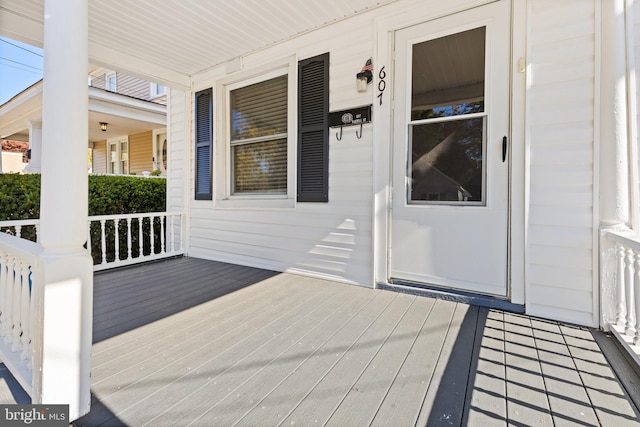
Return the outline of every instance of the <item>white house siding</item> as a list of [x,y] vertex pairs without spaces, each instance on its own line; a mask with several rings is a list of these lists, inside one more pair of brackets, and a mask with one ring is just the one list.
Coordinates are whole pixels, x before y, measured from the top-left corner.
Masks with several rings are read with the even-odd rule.
[[153,168],[152,130],[130,135],[129,136],[129,172],[132,173],[140,174],[144,171],[151,172]]
[[[329,173],[329,203],[297,203],[294,208],[273,210],[213,209],[213,202],[191,200],[190,235],[189,255],[285,271],[291,271],[369,286],[373,286],[372,235],[373,155],[371,127],[366,125],[362,139],[357,139],[355,135],[356,128],[345,128],[341,142],[336,140],[335,130],[330,130]],[[373,18],[380,15],[368,14],[301,36],[294,40],[243,58],[243,71],[259,67],[276,59],[289,57],[295,53],[298,61],[330,51],[330,111],[373,104],[374,90],[371,84],[367,93],[357,93],[356,88],[356,75],[373,53]],[[197,88],[215,87],[215,78],[204,75],[194,80]],[[189,197],[193,200],[193,174],[190,173],[191,184]],[[193,157],[190,165],[193,171]]]
[[596,34],[596,8],[593,1],[577,0],[559,2],[555,0],[531,0],[530,5],[530,24],[528,61],[531,65],[530,86],[527,95],[527,124],[530,147],[530,197],[526,267],[526,306],[529,314],[590,325],[597,325],[597,295],[594,291],[594,205],[593,201],[595,113],[594,108]]
[[[515,164],[513,174],[529,172],[524,190],[528,195],[526,206],[518,206],[527,214],[524,261],[526,310],[530,314],[587,325],[597,325],[597,282],[594,272],[596,234],[594,224],[597,218],[594,212],[594,157],[596,116],[594,95],[597,91],[595,58],[598,14],[596,0],[528,0],[526,26],[519,22],[514,31],[527,31],[528,84],[526,94],[526,115],[512,118],[525,121],[528,163],[521,172]],[[193,78],[193,92],[172,92],[170,99],[170,207],[179,208],[184,194],[189,214],[189,254],[193,256],[319,276],[370,286],[373,282],[373,137],[371,127],[365,127],[363,139],[355,139],[355,128],[345,128],[342,141],[336,141],[335,130],[330,132],[329,203],[297,203],[293,209],[214,209],[214,201],[195,201],[193,169],[193,93],[206,88],[216,88],[216,80],[228,76],[225,66],[218,66]],[[376,92],[371,86],[366,94],[358,94],[355,89],[355,77],[368,57],[374,56],[376,20],[399,14],[418,3],[400,1],[379,9],[300,36],[296,39],[242,58],[242,70],[248,70],[294,54],[300,60],[330,51],[330,111],[374,103]]]
[[106,140],[94,142],[92,160],[92,171],[94,174],[107,173],[107,161]]

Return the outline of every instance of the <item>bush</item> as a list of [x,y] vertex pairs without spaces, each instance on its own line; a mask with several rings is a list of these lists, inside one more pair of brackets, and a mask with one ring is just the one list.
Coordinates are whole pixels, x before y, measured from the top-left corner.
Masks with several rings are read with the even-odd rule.
[[[142,213],[151,212],[162,212],[166,210],[166,180],[162,178],[144,179],[128,176],[108,176],[90,175],[88,185],[88,216]],[[40,174],[21,175],[17,174],[0,174],[0,221],[9,220],[36,219],[40,217]],[[100,224],[95,222],[91,225],[92,253],[95,262],[101,262],[101,253]],[[105,227],[107,242],[107,260],[115,259],[115,228],[111,220]],[[120,258],[126,257],[127,231],[126,221],[119,221],[119,238],[121,250]],[[150,254],[150,234],[149,219],[143,221],[143,253]],[[35,230],[31,227],[23,227],[22,237],[35,241]],[[132,244],[132,256],[139,256],[138,233],[133,233]],[[154,251],[159,252],[160,232],[160,225],[157,219],[154,224],[154,233],[157,244]],[[138,220],[133,220],[131,225],[135,230],[138,226]]]

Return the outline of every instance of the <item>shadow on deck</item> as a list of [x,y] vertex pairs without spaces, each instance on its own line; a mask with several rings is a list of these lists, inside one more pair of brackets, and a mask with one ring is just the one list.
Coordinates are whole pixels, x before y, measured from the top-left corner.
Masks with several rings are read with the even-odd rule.
[[540,425],[639,425],[638,413],[593,338],[590,330],[510,313],[453,302],[365,288],[287,274],[189,258],[182,258],[100,273],[95,275],[94,340],[92,363],[92,411],[73,424],[77,426],[220,426],[333,425],[337,426]]

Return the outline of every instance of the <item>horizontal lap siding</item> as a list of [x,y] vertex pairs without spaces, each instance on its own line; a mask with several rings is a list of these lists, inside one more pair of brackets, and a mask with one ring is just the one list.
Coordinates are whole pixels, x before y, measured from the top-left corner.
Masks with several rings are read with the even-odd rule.
[[567,1],[533,0],[531,6],[528,61],[531,65],[530,87],[527,96],[529,115],[527,119],[530,139],[530,201],[528,231],[526,304],[528,313],[583,324],[596,325],[595,301],[593,276],[594,208],[593,204],[594,160],[595,27],[596,20],[594,2],[579,0]]
[[[329,131],[329,203],[296,203],[295,208],[274,210],[212,209],[213,202],[192,201],[190,233],[190,255],[282,271],[296,272],[370,286],[373,282],[372,248],[373,158],[371,128],[366,126],[361,140],[355,137],[356,127],[344,128],[342,140],[337,141],[335,128]],[[345,21],[255,54],[243,59],[244,70],[248,70],[295,53],[299,60],[330,52],[329,86],[330,111],[372,104],[374,93],[372,85],[365,94],[356,92],[356,75],[373,53],[373,16],[364,16]],[[198,87],[215,86],[215,80],[198,83]]]
[[151,172],[153,168],[153,164],[152,131],[140,132],[142,133],[134,134],[129,136],[129,172],[139,174],[144,171]]
[[107,162],[106,141],[100,141],[94,143],[93,151],[92,156],[92,173],[96,174],[107,173]]

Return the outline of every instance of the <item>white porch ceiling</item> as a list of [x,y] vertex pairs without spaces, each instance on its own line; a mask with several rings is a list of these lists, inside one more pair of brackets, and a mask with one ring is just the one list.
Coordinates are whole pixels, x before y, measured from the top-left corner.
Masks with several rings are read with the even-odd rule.
[[[317,28],[392,2],[397,0],[111,0],[107,1],[89,0],[89,28],[90,62],[124,71],[173,86],[188,86],[192,75],[233,59],[278,43]],[[42,47],[44,0],[0,0],[0,35]]]

